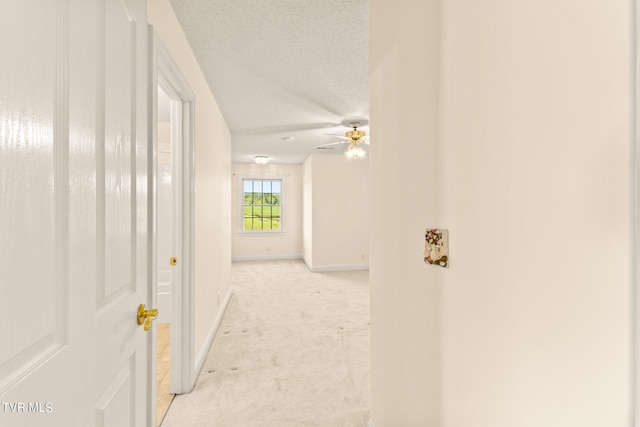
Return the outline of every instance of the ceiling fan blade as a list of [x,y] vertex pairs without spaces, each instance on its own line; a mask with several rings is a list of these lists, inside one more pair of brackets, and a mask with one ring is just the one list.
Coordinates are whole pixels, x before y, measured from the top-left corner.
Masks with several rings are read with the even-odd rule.
[[337,141],[339,142],[327,143],[329,144],[324,144],[317,146],[314,147],[314,149],[336,145],[347,143],[344,141]]
[[343,135],[335,134],[325,133],[324,135],[336,137],[347,140],[351,138],[349,138]]
[[265,134],[289,133],[293,132],[326,129],[338,126],[340,124],[324,122],[326,123],[294,124],[277,126],[257,127],[253,128],[249,127],[232,129],[232,134],[244,136],[260,135]]

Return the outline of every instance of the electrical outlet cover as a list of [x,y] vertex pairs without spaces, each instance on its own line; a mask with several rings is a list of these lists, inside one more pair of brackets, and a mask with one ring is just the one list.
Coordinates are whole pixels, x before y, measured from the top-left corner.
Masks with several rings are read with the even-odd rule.
[[425,234],[425,241],[424,262],[430,264],[447,268],[449,264],[449,259],[448,230],[444,229],[426,229]]

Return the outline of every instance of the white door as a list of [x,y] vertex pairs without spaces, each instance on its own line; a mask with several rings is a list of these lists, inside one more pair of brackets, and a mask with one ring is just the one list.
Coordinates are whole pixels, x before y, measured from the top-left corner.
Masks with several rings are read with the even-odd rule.
[[150,426],[151,375],[149,366],[150,337],[136,321],[137,306],[150,298],[149,262],[148,175],[149,144],[147,136],[148,90],[146,1],[142,0],[3,0],[0,11],[0,426],[94,427]]

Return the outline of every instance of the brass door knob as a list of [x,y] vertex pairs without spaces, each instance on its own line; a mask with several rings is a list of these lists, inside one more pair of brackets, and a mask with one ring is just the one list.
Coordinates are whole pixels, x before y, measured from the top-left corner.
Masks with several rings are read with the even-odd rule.
[[158,316],[158,309],[146,309],[145,304],[140,304],[138,308],[137,315],[137,319],[138,325],[144,325],[144,331],[149,331],[151,327],[151,321]]
[[172,266],[176,266],[177,264],[177,257],[171,257],[170,260],[170,265]]

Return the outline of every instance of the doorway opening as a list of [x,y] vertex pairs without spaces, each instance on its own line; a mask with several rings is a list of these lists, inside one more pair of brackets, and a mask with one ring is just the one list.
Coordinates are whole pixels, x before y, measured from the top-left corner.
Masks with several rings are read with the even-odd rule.
[[178,183],[178,177],[174,177],[172,164],[176,141],[172,138],[171,105],[172,101],[161,86],[157,86],[157,137],[156,224],[157,306],[159,310],[157,322],[157,391],[156,426],[160,425],[175,395],[170,389],[171,377],[171,322],[173,315],[173,291],[179,283],[175,281],[171,260],[175,257],[174,241],[176,236],[174,198],[173,186]]
[[155,370],[157,381],[152,385],[156,397],[153,401],[158,425],[163,418],[175,394],[189,393],[195,385],[194,340],[194,227],[194,105],[194,96],[183,76],[159,38],[154,32],[152,51],[153,70],[150,89],[153,95],[153,109],[155,117],[153,124],[153,161],[151,167],[153,175],[153,219],[154,225],[152,271],[154,277],[152,298],[158,307],[158,336],[152,340],[158,345],[149,361],[150,369]]

